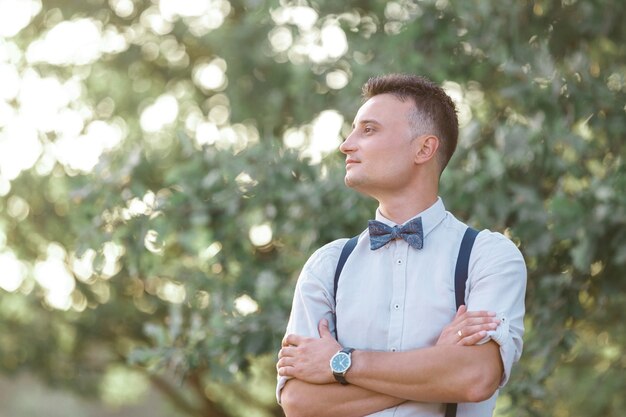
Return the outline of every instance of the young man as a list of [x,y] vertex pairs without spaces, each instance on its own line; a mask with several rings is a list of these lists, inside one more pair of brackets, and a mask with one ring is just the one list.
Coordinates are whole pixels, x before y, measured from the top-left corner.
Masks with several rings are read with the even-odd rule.
[[[492,415],[498,389],[508,381],[512,364],[521,356],[526,276],[524,260],[516,246],[502,235],[485,230],[478,234],[470,254],[464,305],[456,312],[454,274],[460,244],[467,227],[446,210],[438,194],[439,177],[456,149],[458,125],[454,104],[441,88],[422,77],[394,74],[370,79],[363,88],[364,103],[357,113],[351,133],[339,148],[346,156],[346,185],[377,200],[376,219],[361,234],[341,273],[337,293],[334,289],[334,274],[345,239],[330,243],[313,254],[304,267],[296,287],[291,314],[277,366],[279,376],[277,396],[287,416],[377,416],[416,417],[454,415],[461,417]],[[451,414],[446,403],[458,403],[458,409]]]

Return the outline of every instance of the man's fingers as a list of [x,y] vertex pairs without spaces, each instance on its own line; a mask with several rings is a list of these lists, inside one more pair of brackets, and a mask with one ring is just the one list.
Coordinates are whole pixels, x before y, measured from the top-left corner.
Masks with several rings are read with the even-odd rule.
[[295,356],[295,347],[291,347],[287,346],[288,347],[284,347],[279,350],[279,356],[278,354],[279,359],[281,359],[287,357],[291,357]]
[[490,317],[480,316],[482,317],[477,317],[467,318],[463,320],[459,323],[459,327],[473,326],[487,324],[496,324],[496,325],[500,323],[500,320],[495,317],[488,316]]
[[483,330],[469,336],[461,338],[457,344],[465,346],[471,346],[475,345],[479,342],[487,335],[487,331]]
[[293,366],[294,364],[294,359],[290,357],[283,357],[277,361],[277,368],[280,368],[288,366]]
[[283,347],[290,346],[298,346],[301,342],[303,338],[302,336],[297,335],[293,334],[289,334],[283,339],[282,344]]
[[466,318],[477,317],[495,317],[497,313],[489,311],[482,310],[478,311],[467,311],[465,312]]
[[294,368],[290,366],[281,366],[277,368],[278,374],[279,376],[290,377],[294,377]]
[[465,326],[458,330],[462,333],[457,333],[460,337],[459,344],[470,345],[474,344],[479,341],[486,336],[488,331],[495,330],[499,324],[491,322],[493,323],[486,323],[475,325]]
[[458,309],[455,315],[455,319],[460,317],[461,316],[467,311],[467,307],[465,305],[461,305]]

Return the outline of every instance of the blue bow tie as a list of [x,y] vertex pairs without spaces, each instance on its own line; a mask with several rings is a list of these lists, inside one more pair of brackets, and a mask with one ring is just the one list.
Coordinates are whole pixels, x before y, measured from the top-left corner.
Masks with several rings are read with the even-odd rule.
[[381,222],[374,220],[370,220],[368,225],[370,237],[370,246],[371,250],[376,250],[383,246],[392,240],[399,238],[403,239],[412,247],[416,249],[422,249],[423,245],[423,230],[421,217],[414,219],[402,226],[397,226],[391,227]]

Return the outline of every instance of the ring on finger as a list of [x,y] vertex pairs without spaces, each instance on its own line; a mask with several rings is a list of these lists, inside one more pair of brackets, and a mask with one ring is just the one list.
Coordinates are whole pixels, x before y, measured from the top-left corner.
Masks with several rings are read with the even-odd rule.
[[463,336],[462,329],[460,329],[457,331],[457,335],[462,338]]

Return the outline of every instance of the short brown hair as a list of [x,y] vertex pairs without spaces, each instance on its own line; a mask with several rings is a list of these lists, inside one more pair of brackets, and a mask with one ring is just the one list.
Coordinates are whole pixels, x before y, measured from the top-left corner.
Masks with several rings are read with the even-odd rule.
[[404,74],[389,74],[370,78],[364,85],[362,89],[362,95],[365,101],[374,96],[387,93],[395,96],[402,101],[410,99],[414,102],[415,112],[410,117],[410,121],[414,135],[432,134],[440,138],[440,145],[437,156],[440,164],[441,172],[445,169],[456,148],[458,139],[458,122],[456,108],[452,100],[441,87],[429,80],[420,76]]

